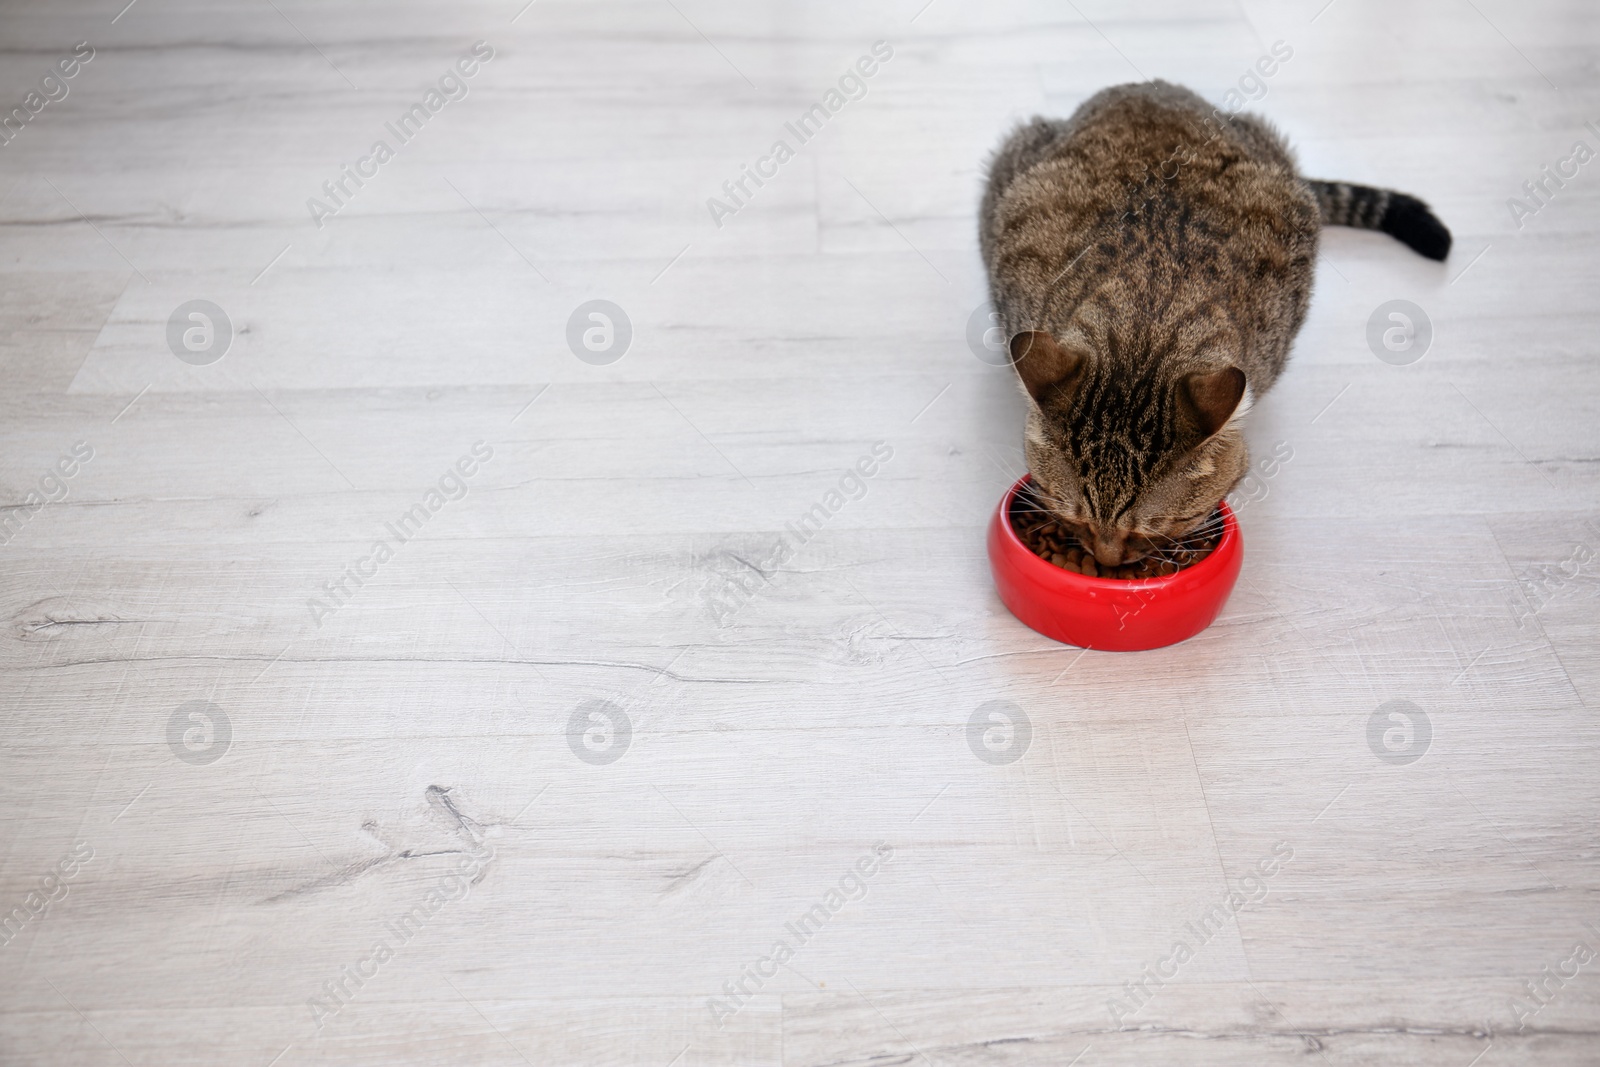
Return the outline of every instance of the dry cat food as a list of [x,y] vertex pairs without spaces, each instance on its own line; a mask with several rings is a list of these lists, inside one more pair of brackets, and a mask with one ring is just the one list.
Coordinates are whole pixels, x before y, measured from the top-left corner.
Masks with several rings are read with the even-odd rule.
[[1221,540],[1223,525],[1220,511],[1214,512],[1207,521],[1181,541],[1148,556],[1116,567],[1102,567],[1071,533],[1040,504],[1029,486],[1016,494],[1011,508],[1010,517],[1013,528],[1025,545],[1039,557],[1065,569],[1088,576],[1122,579],[1146,579],[1171,575],[1203,559],[1213,551]]

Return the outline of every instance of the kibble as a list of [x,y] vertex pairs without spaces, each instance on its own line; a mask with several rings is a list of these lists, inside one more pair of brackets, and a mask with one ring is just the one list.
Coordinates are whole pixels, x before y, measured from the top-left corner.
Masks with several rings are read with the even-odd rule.
[[1042,559],[1064,569],[1088,576],[1131,580],[1170,576],[1208,556],[1220,542],[1223,528],[1220,511],[1216,512],[1200,527],[1180,542],[1157,553],[1114,567],[1101,567],[1067,529],[1048,512],[1031,492],[1025,490],[1016,494],[1010,516],[1013,528],[1025,545]]

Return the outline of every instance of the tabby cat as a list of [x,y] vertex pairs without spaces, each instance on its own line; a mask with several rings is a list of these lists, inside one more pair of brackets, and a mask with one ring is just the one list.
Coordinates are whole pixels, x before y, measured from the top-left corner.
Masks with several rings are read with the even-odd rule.
[[1042,502],[1107,567],[1140,558],[1196,529],[1249,469],[1239,419],[1278,377],[1307,310],[1321,226],[1340,225],[1385,231],[1430,259],[1444,260],[1451,235],[1422,202],[1399,192],[1301,178],[1285,140],[1254,114],[1224,114],[1187,89],[1156,80],[1103,89],[1066,120],[1036,118],[1011,133],[992,161],[980,212],[980,241],[994,306],[1008,335],[1011,360],[1030,399],[1025,435],[1025,456]]

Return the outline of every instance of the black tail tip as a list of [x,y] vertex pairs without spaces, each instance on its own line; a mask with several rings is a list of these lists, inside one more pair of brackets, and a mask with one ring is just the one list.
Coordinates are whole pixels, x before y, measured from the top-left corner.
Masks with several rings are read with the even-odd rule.
[[1394,237],[1424,257],[1437,261],[1445,261],[1452,246],[1451,233],[1423,201],[1405,194],[1397,193],[1392,195],[1380,226],[1382,231]]

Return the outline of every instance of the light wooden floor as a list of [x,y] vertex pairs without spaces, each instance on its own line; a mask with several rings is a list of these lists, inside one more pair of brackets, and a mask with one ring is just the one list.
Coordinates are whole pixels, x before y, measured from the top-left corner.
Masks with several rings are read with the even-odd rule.
[[[700,0],[439,3],[100,1],[5,6],[0,106],[12,108],[82,39],[96,54],[0,153],[0,498],[15,508],[38,486],[65,500],[16,511],[0,557],[0,916],[20,908],[0,950],[0,1062],[7,1064],[927,1065],[1585,1065],[1600,1062],[1600,960],[1573,963],[1576,944],[1600,952],[1600,342],[1600,162],[1588,163],[1519,228],[1506,202],[1600,123],[1600,13],[1590,4],[1499,0],[721,4]],[[984,290],[973,221],[983,158],[1016,119],[1067,112],[1099,86],[1160,75],[1219,101],[1278,39],[1293,49],[1254,107],[1290,133],[1310,174],[1392,185],[1428,198],[1457,234],[1450,262],[1431,265],[1380,235],[1330,232],[1292,369],[1251,417],[1256,453],[1293,452],[1243,508],[1245,575],[1217,625],[1183,646],[1144,654],[1080,653],[1026,631],[996,600],[983,558],[982,524],[1020,463],[1020,404],[1007,371],[979,360],[965,337]],[[305,206],[481,38],[495,56],[319,230]],[[705,206],[880,39],[894,49],[866,87],[718,229]],[[1368,317],[1395,298],[1424,308],[1434,339],[1420,362],[1390,366],[1367,347]],[[791,560],[773,562],[778,538],[878,443],[893,455]],[[235,334],[221,361],[194,366],[168,348],[168,317],[196,298],[221,306]],[[565,340],[574,309],[601,298],[625,309],[633,339],[620,361],[582,362]],[[381,537],[398,547],[337,611],[307,608]],[[386,529],[441,482],[469,487],[402,545]],[[998,700],[1026,723],[998,753],[972,743],[971,717]],[[350,1003],[310,1003],[342,979]]]

